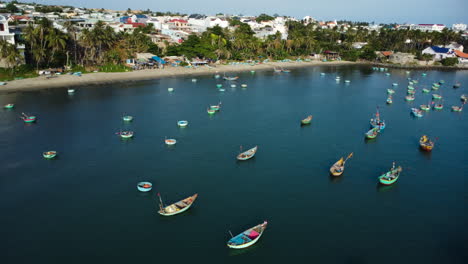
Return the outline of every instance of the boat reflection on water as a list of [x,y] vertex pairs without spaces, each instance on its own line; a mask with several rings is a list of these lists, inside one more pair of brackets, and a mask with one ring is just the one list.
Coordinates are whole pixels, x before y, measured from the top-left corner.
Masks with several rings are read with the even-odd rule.
[[253,245],[246,248],[240,249],[229,249],[228,247],[228,256],[237,256],[249,253],[249,252],[256,251],[257,249],[262,247],[262,243],[259,241],[260,243],[253,244]]
[[330,175],[330,172],[329,174],[329,178],[331,183],[336,184],[342,181],[343,176],[336,176]]
[[386,185],[385,185],[378,183],[377,186],[377,191],[379,192],[383,192],[381,193],[385,192],[398,190],[397,189],[398,184]]

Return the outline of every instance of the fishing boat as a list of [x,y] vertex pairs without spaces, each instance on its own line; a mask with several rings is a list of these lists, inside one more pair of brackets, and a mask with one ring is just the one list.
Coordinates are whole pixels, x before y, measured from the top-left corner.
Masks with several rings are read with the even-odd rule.
[[420,104],[420,109],[424,111],[429,111],[430,109],[430,104],[425,105],[425,104],[421,105]]
[[325,76],[326,74],[322,72],[323,73],[320,73],[321,76]]
[[7,84],[6,82],[0,82],[0,86],[3,86]]
[[217,111],[210,108],[208,108],[207,111],[208,114],[211,115],[215,114],[216,112]]
[[347,160],[353,156],[353,152],[352,154],[351,152],[345,160],[343,157],[334,164],[330,169],[330,171],[331,175],[335,176],[339,176],[343,174],[345,166],[344,168],[344,166]]
[[345,80],[345,83],[350,83],[350,80]]
[[5,105],[4,106],[5,109],[10,109],[14,108],[14,104],[7,104]]
[[433,87],[440,87],[440,84],[438,83],[433,83]]
[[443,108],[443,104],[435,104],[434,107],[435,110],[442,110]]
[[445,81],[444,80],[440,80],[439,83],[441,85],[445,83]]
[[214,76],[215,79],[219,79],[221,76],[222,75],[216,74]]
[[423,115],[423,114],[422,110],[415,108],[411,108],[411,110],[412,114],[416,117],[422,117]]
[[234,236],[227,242],[227,246],[230,248],[237,249],[241,249],[246,248],[253,245],[254,244],[259,240],[265,230],[267,226],[267,221],[264,221],[263,223],[246,230],[240,234],[236,236]]
[[378,177],[381,184],[386,185],[390,185],[396,182],[398,179],[402,170],[402,168],[401,166],[395,167],[395,162],[393,162],[393,165],[391,169],[386,173]]
[[388,73],[385,73],[386,76],[390,76],[392,74]]
[[134,133],[133,131],[122,131],[118,132],[118,133],[122,139],[128,139],[133,137]]
[[22,118],[24,122],[27,123],[31,123],[36,121],[36,116],[31,116],[27,115],[24,113],[22,113],[21,120]]
[[229,81],[233,81],[238,79],[239,77],[238,76],[232,77],[230,77],[224,76],[223,79]]
[[459,88],[461,85],[462,84],[458,82],[454,84],[453,87],[454,88]]
[[148,182],[144,182],[146,181],[142,182],[139,182],[137,185],[137,189],[142,192],[149,192],[152,188],[152,183]]
[[249,71],[252,73],[250,74],[255,74],[256,71],[254,70]]
[[184,120],[180,120],[182,121],[178,121],[177,124],[179,127],[186,127],[188,125],[188,121]]
[[409,90],[408,89],[407,94],[413,95],[417,92],[414,90]]
[[241,153],[237,155],[237,159],[242,161],[250,159],[255,156],[258,147],[256,145],[255,147],[248,150],[244,152],[242,152],[242,145],[241,147]]
[[292,71],[288,69],[282,69],[281,71],[285,73],[289,73]]
[[419,145],[420,143],[420,148],[426,151],[430,151],[432,150],[434,146],[434,142],[433,142],[425,135],[424,135],[420,138]]
[[247,88],[247,84],[241,84],[242,89],[243,88]]
[[340,77],[338,76],[334,79],[338,82],[340,81]]
[[219,90],[218,88],[218,91],[223,92],[226,90],[224,88],[220,88]]
[[432,94],[432,98],[435,99],[440,100],[438,99],[442,99],[442,96],[438,94]]
[[222,88],[224,86],[221,84],[217,84],[216,87],[218,88]]
[[210,108],[212,110],[219,111],[222,103],[220,102],[216,105],[211,105]]
[[393,102],[392,98],[393,97],[389,96],[386,101],[387,104],[392,104]]
[[277,69],[275,66],[274,71],[275,73],[279,73],[282,72],[281,68]]
[[434,86],[433,85],[431,89],[435,91],[437,91],[439,88],[440,87]]
[[425,88],[423,88],[422,91],[424,93],[428,93],[431,91],[429,89]]
[[170,216],[174,215],[179,214],[189,209],[197,198],[198,194],[195,194],[189,197],[177,202],[167,206],[164,206],[160,195],[158,192],[158,194],[160,201],[159,207],[160,209],[158,213],[164,216]]
[[377,107],[377,110],[375,116],[375,117],[370,119],[370,124],[372,128],[378,128],[379,132],[384,129],[385,129],[386,123],[385,125],[385,121],[380,119],[380,114]]
[[461,106],[452,106],[451,108],[453,112],[461,112],[463,109],[463,105]]
[[407,87],[408,90],[414,90],[415,88],[414,87],[410,85],[410,86]]
[[301,120],[301,125],[306,125],[310,124],[313,116],[311,115],[310,115],[306,118]]
[[425,76],[427,75],[427,73],[423,73],[420,75]]
[[168,92],[173,92],[174,90],[174,88],[168,88]]
[[393,83],[392,86],[398,86],[398,83]]
[[388,90],[387,88],[387,93],[389,94],[393,94],[396,92],[394,90],[389,88]]
[[165,142],[165,144],[168,145],[175,145],[177,141],[174,139],[167,139],[166,137]]
[[405,100],[408,101],[414,101],[415,99],[414,95],[407,95],[406,97],[405,95]]
[[75,93],[75,89],[70,88],[67,90],[68,94],[74,94]]
[[56,151],[45,151],[47,152],[43,152],[43,157],[46,159],[51,159],[56,157],[57,153]]
[[236,88],[236,84],[231,84],[231,88]]
[[197,79],[193,78],[192,81],[193,82],[197,82]]
[[127,122],[131,122],[133,119],[133,117],[131,116],[123,116],[122,120],[123,118],[123,121]]
[[468,101],[468,96],[464,94],[462,95],[461,95],[460,99],[464,102]]
[[369,139],[375,139],[377,137],[378,133],[378,131],[379,131],[377,127],[370,129],[369,131],[365,133],[366,138]]
[[417,81],[416,79],[411,81],[415,84],[419,83],[418,82],[418,80]]

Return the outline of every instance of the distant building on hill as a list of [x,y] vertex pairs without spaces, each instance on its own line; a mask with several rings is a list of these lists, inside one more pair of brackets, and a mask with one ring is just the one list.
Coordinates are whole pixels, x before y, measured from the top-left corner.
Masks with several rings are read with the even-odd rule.
[[457,31],[463,31],[467,30],[467,24],[464,24],[460,23],[458,24],[453,24],[452,26],[452,30]]
[[429,32],[435,31],[440,32],[445,28],[446,28],[446,26],[442,24],[417,24],[415,25],[411,25],[410,29],[414,30],[418,30],[422,31]]

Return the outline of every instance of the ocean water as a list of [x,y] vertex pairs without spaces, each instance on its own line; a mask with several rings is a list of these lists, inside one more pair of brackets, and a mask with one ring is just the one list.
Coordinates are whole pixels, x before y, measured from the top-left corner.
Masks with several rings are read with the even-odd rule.
[[[195,83],[184,77],[78,88],[74,95],[68,95],[66,88],[0,94],[0,104],[15,103],[14,110],[0,110],[0,232],[1,238],[0,263],[135,263],[145,261],[153,263],[259,263],[388,263],[468,263],[468,202],[467,109],[460,113],[450,112],[450,105],[461,105],[460,95],[468,92],[468,71],[428,71],[424,78],[420,71],[389,70],[390,77],[367,66],[326,66],[295,69],[290,73],[277,74],[270,71],[240,72],[238,82],[228,82],[201,75]],[[236,234],[265,220],[270,224],[257,244],[245,250],[232,250],[225,247],[231,233]],[[409,108],[430,102],[432,93],[424,95],[420,89],[442,79],[446,81],[438,92],[443,95],[444,110],[426,112],[422,118],[411,117]],[[200,195],[188,212],[170,217],[157,215],[157,192],[169,204],[196,193]],[[365,141],[364,134],[369,128],[369,120],[378,108],[388,127],[373,141]],[[389,169],[393,161],[404,168],[400,179],[391,187],[379,187],[377,177]],[[354,151],[342,177],[330,177],[328,171],[332,163]],[[419,79],[415,102],[404,102],[408,77]],[[423,133],[437,141],[433,153],[419,151],[418,139]],[[235,160],[241,146],[246,149],[258,145],[258,153],[252,160],[241,162]],[[153,191],[140,193],[135,185],[142,180],[153,182]],[[398,82],[393,105],[386,105],[386,90]],[[21,112],[38,116],[36,124],[25,124],[18,118]],[[134,139],[123,141],[115,133],[121,130],[135,131]],[[221,111],[213,116],[206,114],[207,107],[222,101]],[[60,153],[55,160],[43,160],[42,151],[56,150]],[[299,120],[313,114],[312,125],[301,127]],[[170,147],[164,145],[165,137],[177,139],[177,145]],[[177,128],[177,120],[189,120],[188,128]],[[134,115],[134,122],[123,123],[122,115]],[[222,83],[226,91],[219,92],[215,83]],[[451,88],[456,81],[463,83],[460,89]],[[174,92],[168,93],[167,87],[174,87]]]

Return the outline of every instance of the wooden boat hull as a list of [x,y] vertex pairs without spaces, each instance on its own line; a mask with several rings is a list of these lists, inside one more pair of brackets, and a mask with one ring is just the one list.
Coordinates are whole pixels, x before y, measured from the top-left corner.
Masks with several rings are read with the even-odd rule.
[[340,176],[344,173],[344,169],[343,158],[342,158],[336,162],[330,169],[330,174],[333,176]]
[[442,96],[433,94],[433,96],[432,94],[433,99],[438,99],[436,100],[442,99]]
[[46,159],[52,159],[56,157],[57,153],[58,152],[52,151],[48,151],[50,152],[45,152],[43,153],[43,157]]
[[384,174],[380,176],[379,177],[379,182],[384,185],[391,185],[395,183],[398,180],[399,176],[399,172],[398,175],[394,178],[390,179],[386,179],[385,176],[389,173],[391,172],[388,172]]
[[306,118],[302,120],[301,121],[301,125],[306,125],[311,124],[312,116],[310,116]]
[[242,153],[237,156],[237,160],[242,161],[244,161],[250,159],[254,157],[257,151],[258,147],[257,146],[253,148],[246,151]]
[[424,93],[428,93],[431,91],[428,89],[422,89],[422,92]]
[[406,96],[405,99],[407,101],[414,101],[415,99],[415,97],[410,96]]
[[434,109],[438,110],[442,110],[443,109],[443,105],[436,105],[435,104]]
[[455,112],[462,112],[462,107],[456,107],[452,106],[452,111]]
[[14,104],[8,104],[3,107],[6,109],[10,109],[14,108]]
[[377,129],[376,131],[374,127],[373,129],[370,130],[366,133],[365,134],[366,138],[369,139],[374,139],[376,138],[378,134]]
[[236,249],[241,249],[249,247],[255,244],[260,238],[265,230],[267,226],[267,222],[266,221],[262,224],[258,225],[243,232],[239,235],[235,237],[237,237],[243,235],[244,233],[257,228],[260,228],[261,230],[262,231],[258,232],[258,236],[250,241],[249,242],[237,245],[229,243],[232,239],[228,241],[227,245],[229,248]]
[[36,121],[36,117],[34,116],[30,116],[26,118],[23,118],[23,121],[26,123],[31,123]]
[[194,194],[194,195],[180,201],[165,207],[163,209],[171,207],[173,205],[186,200],[191,199],[191,202],[185,207],[179,210],[174,211],[172,212],[168,212],[160,210],[157,212],[161,215],[166,216],[171,216],[182,213],[188,210],[193,204],[198,196],[198,194]]
[[430,106],[426,105],[422,105],[421,104],[420,109],[424,111],[429,111],[430,110]]

